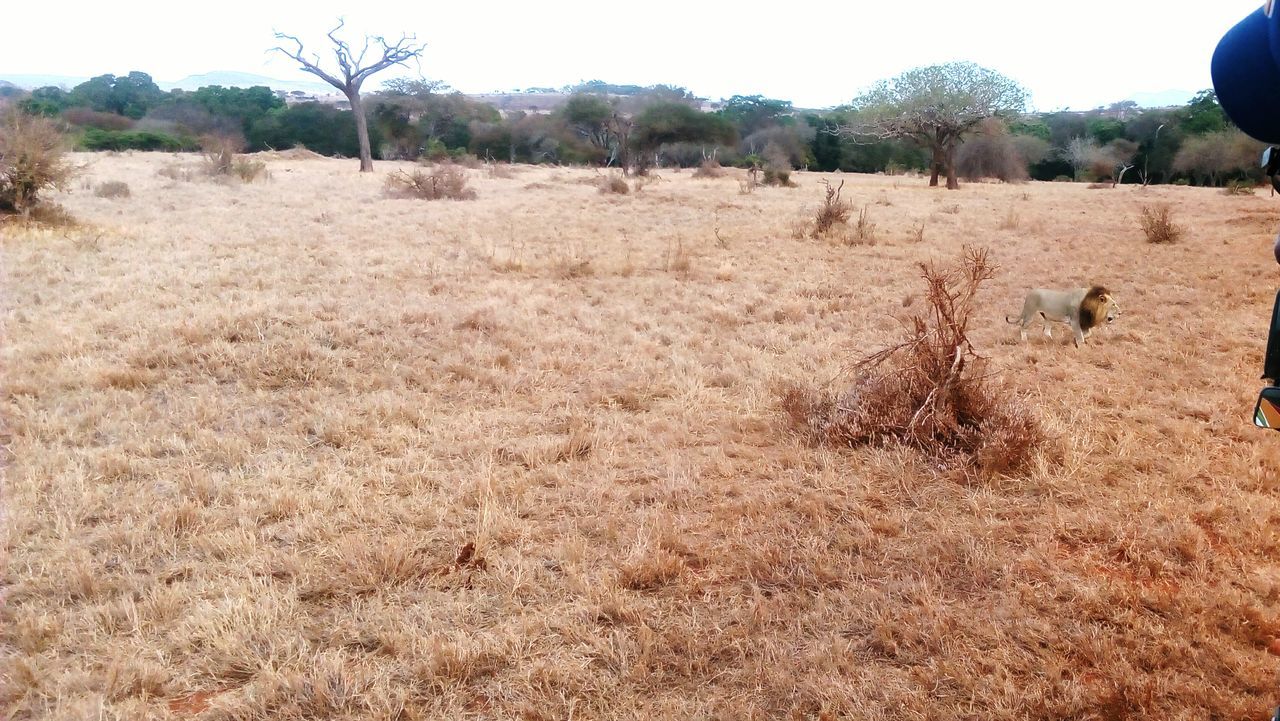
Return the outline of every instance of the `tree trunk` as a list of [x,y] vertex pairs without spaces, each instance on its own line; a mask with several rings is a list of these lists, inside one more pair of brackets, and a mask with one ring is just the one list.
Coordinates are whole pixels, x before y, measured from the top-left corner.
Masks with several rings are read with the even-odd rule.
[[937,146],[932,148],[930,165],[931,169],[931,176],[929,186],[934,187],[938,186],[940,170],[939,150]]
[[955,171],[954,152],[954,142],[948,144],[944,152],[944,160],[947,179],[946,187],[950,190],[958,189],[959,186]]
[[373,166],[367,124],[367,119],[363,111],[358,88],[346,90],[346,94],[353,113],[358,137],[360,158],[360,172],[373,172]]

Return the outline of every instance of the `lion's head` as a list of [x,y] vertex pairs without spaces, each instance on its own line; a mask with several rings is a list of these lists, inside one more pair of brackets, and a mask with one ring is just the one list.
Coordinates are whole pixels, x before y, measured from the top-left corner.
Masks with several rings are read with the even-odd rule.
[[1107,288],[1100,286],[1094,286],[1089,289],[1081,303],[1080,310],[1080,324],[1083,330],[1114,322],[1120,316],[1120,310],[1111,293]]

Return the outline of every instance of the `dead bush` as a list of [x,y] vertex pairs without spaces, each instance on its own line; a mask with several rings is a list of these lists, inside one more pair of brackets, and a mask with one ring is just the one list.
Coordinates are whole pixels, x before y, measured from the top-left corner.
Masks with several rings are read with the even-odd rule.
[[859,212],[858,220],[854,226],[850,239],[852,244],[874,244],[876,237],[876,225],[871,222],[869,214],[868,208],[865,204]]
[[233,172],[233,164],[236,154],[242,152],[246,144],[242,137],[230,135],[206,135],[200,138],[200,146],[205,155],[206,173],[212,176],[229,175]]
[[1014,473],[1024,468],[1047,439],[1040,422],[1023,401],[992,380],[985,360],[974,349],[967,334],[976,309],[975,298],[982,283],[993,278],[996,270],[985,249],[966,248],[961,261],[947,268],[923,262],[918,266],[926,287],[925,306],[908,319],[903,341],[856,361],[852,367],[853,385],[835,394],[792,385],[782,391],[782,406],[795,428],[811,442],[836,446],[853,446],[896,442],[917,448],[946,467],[958,467],[985,476]]
[[610,175],[602,178],[598,183],[599,192],[603,194],[617,194],[624,195],[630,192],[630,188],[626,181],[621,176],[615,175]]
[[266,179],[270,178],[270,174],[267,170],[266,163],[262,161],[241,157],[233,160],[231,166],[231,173],[237,176],[242,181],[248,183],[253,182],[259,178]]
[[399,198],[415,198],[427,200],[449,199],[454,200],[474,200],[477,196],[476,191],[467,187],[467,175],[465,169],[449,164],[443,164],[432,169],[430,173],[418,170],[412,172],[398,171],[387,176],[384,188],[388,196]]
[[825,187],[825,196],[823,204],[818,210],[815,216],[812,233],[812,237],[816,239],[829,231],[835,225],[846,225],[850,217],[852,210],[851,204],[841,199],[840,195],[844,184],[843,179],[838,186],[834,187],[826,180],[821,181]]
[[1156,206],[1142,206],[1140,213],[1139,223],[1149,243],[1158,244],[1166,244],[1176,242],[1182,235],[1183,229],[1173,222],[1171,210],[1167,203]]
[[31,211],[39,202],[39,193],[51,189],[64,190],[78,169],[66,159],[66,140],[55,123],[47,118],[27,115],[11,108],[0,119],[0,212],[16,212],[29,216]]
[[713,159],[707,159],[702,162],[692,175],[695,178],[702,178],[713,179],[722,177],[727,173],[717,160]]
[[130,197],[131,193],[128,184],[122,181],[107,181],[98,185],[94,190],[94,196],[101,198],[113,199]]
[[1240,195],[1254,195],[1255,187],[1253,183],[1246,181],[1236,180],[1228,183],[1223,190],[1223,194],[1231,196]]

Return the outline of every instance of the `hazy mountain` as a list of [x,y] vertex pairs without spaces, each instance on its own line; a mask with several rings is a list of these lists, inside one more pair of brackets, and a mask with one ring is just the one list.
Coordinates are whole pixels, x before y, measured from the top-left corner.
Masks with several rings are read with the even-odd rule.
[[89,79],[88,77],[30,74],[0,74],[0,79],[27,90],[48,86],[63,87],[69,89]]

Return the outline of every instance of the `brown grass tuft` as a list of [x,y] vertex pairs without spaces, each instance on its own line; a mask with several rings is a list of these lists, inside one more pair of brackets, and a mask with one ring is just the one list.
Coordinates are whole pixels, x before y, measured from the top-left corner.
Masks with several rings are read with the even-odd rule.
[[1139,223],[1149,243],[1158,244],[1175,243],[1183,235],[1183,229],[1174,222],[1169,204],[1162,204],[1154,207],[1143,205],[1140,211]]

